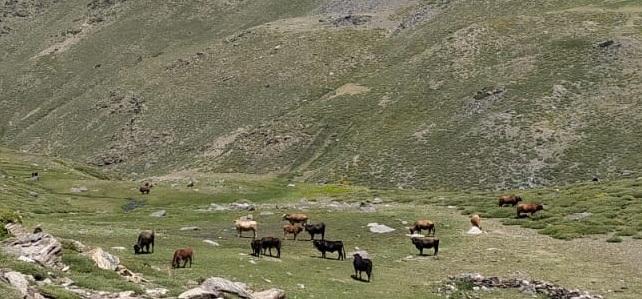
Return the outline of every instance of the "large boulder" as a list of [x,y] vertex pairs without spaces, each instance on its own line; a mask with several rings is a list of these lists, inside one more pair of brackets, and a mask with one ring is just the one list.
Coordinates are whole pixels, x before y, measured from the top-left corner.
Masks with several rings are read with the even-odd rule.
[[374,233],[388,233],[396,230],[383,224],[374,223],[370,223],[366,226],[368,226],[370,231]]
[[222,297],[220,292],[211,290],[206,290],[200,287],[196,287],[198,288],[191,289],[182,293],[177,297],[180,299],[215,299],[220,298]]
[[120,263],[120,261],[118,257],[111,254],[105,251],[101,248],[95,248],[86,253],[85,255],[89,256],[95,263],[97,267],[102,269],[115,271]]
[[23,257],[22,260],[31,260],[43,266],[58,269],[64,269],[65,266],[62,262],[62,254],[63,248],[61,243],[51,235],[43,232],[35,233],[31,233],[26,230],[19,224],[10,223],[5,226],[8,232],[15,237],[2,242],[2,248],[9,254],[18,257]]
[[27,279],[22,273],[16,272],[6,272],[8,273],[4,273],[4,278],[8,281],[10,285],[17,289],[23,296],[27,296],[29,292],[29,283]]
[[201,285],[201,288],[205,290],[222,292],[234,294],[242,298],[252,298],[251,292],[247,290],[247,285],[243,283],[239,282],[233,282],[229,280],[223,278],[217,277],[207,278]]

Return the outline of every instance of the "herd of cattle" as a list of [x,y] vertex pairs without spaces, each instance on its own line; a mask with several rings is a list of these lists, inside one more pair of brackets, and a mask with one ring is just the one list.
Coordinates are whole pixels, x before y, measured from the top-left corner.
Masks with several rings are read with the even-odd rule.
[[[326,252],[332,253],[337,252],[339,260],[345,260],[346,256],[344,243],[340,240],[333,241],[325,240],[326,224],[322,222],[314,224],[308,223],[309,218],[306,214],[299,213],[295,214],[284,214],[282,219],[290,223],[283,225],[283,239],[287,240],[288,235],[292,235],[292,239],[296,240],[298,235],[305,230],[309,235],[313,245],[321,254],[321,258],[326,258]],[[250,244],[252,255],[260,258],[260,254],[280,258],[283,241],[279,237],[267,236],[257,240],[258,223],[254,220],[244,219],[239,219],[234,222],[238,238],[242,237],[243,232],[252,232],[252,240]],[[439,239],[435,238],[436,228],[434,221],[421,219],[416,221],[409,228],[412,243],[423,256],[423,249],[434,249],[433,257],[437,255],[439,250]],[[514,195],[501,195],[499,199],[499,207],[510,206],[516,207],[517,217],[521,217],[525,214],[533,214],[543,209],[543,205],[534,203],[521,203],[522,197]],[[371,279],[373,264],[371,260],[357,251],[353,256],[354,278],[362,280],[362,271],[366,273],[368,283]],[[139,234],[137,242],[134,246],[134,254],[154,253],[154,242],[155,236],[153,231],[144,231]],[[193,248],[182,248],[175,251],[172,260],[172,268],[186,267],[188,263],[191,268],[194,254]],[[481,230],[481,217],[475,214],[470,217],[471,224]],[[147,184],[140,187],[140,192],[148,194],[152,186]],[[432,237],[425,237],[418,234],[425,230]],[[314,237],[318,235],[322,236],[319,240]],[[271,251],[275,250],[276,255]]]

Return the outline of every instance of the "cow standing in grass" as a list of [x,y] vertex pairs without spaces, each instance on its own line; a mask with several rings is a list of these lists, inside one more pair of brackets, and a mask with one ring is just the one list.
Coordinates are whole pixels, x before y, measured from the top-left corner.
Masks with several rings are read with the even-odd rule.
[[310,235],[310,240],[314,240],[314,238],[316,234],[320,234],[321,236],[321,240],[324,240],[326,225],[323,223],[320,223],[316,224],[305,224],[305,229]]
[[149,194],[151,189],[154,186],[146,181],[144,185],[139,187],[139,192],[140,190],[141,194]]
[[194,253],[192,248],[183,248],[175,251],[172,261],[172,268],[177,268],[181,267],[180,263],[183,262],[182,268],[186,267],[188,260],[191,269],[192,265],[192,264]]
[[415,246],[420,252],[420,255],[423,255],[423,249],[427,249],[434,248],[434,256],[437,256],[439,248],[439,239],[430,238],[426,238],[414,237],[410,239]]
[[342,241],[337,241],[317,240],[313,240],[313,244],[316,249],[321,252],[322,258],[326,258],[326,252],[338,252],[338,260],[345,260],[345,252],[344,245]]
[[260,257],[262,247],[261,242],[262,244],[262,240],[252,240],[251,243],[252,255],[257,256],[255,257]]
[[270,256],[272,256],[272,248],[276,249],[277,253],[277,258],[280,258],[281,254],[281,246],[282,244],[280,239],[279,238],[271,237],[265,237],[260,240],[260,245],[263,251],[263,255],[266,255],[266,251],[270,250],[269,251]]
[[296,240],[297,237],[299,233],[300,233],[304,230],[303,229],[299,224],[293,224],[295,225],[289,224],[287,224],[283,226],[283,238],[286,239],[288,234],[292,234],[293,236],[293,240]]
[[[139,235],[137,241],[137,242],[134,246],[134,248],[135,254],[139,254],[146,253],[153,253],[154,251],[155,234],[154,231],[142,231]],[[150,251],[150,246],[151,248],[151,252]]]
[[519,196],[512,194],[510,195],[505,195],[499,196],[498,201],[499,207],[502,207],[506,205],[515,206],[521,201],[522,201],[522,198]]
[[257,234],[257,227],[258,225],[256,221],[250,220],[235,220],[234,222],[237,233],[237,235],[239,238],[242,236],[242,232],[245,231],[252,231],[253,233],[253,239],[255,239]]
[[366,272],[367,277],[367,281],[370,282],[371,278],[373,265],[371,260],[366,258],[361,257],[361,255],[357,253],[353,255],[354,260],[353,262],[353,266],[355,271],[355,275],[354,277],[360,279],[358,280],[362,280],[362,272]]
[[529,203],[518,204],[516,211],[517,209],[517,218],[521,218],[522,214],[526,214],[530,213],[531,218],[536,211],[544,210],[543,204]]
[[436,232],[435,224],[432,221],[428,220],[418,220],[408,229],[410,230],[410,234],[414,234],[416,232],[421,233],[422,230],[427,230],[430,235],[431,231],[433,236],[434,236]]
[[287,220],[290,224],[294,225],[296,223],[300,223],[298,224],[304,225],[306,224],[309,218],[306,214],[299,213],[297,214],[285,214],[282,216],[283,220]]

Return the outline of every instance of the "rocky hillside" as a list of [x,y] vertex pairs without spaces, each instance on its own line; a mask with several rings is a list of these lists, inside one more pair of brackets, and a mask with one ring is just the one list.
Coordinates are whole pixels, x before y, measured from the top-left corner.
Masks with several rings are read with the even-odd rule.
[[408,0],[302,0],[132,1],[122,0],[9,0],[0,2],[0,143],[27,151],[63,156],[109,169],[145,175],[189,169],[218,172],[279,173],[314,182],[350,182],[392,187],[453,188],[501,188],[555,184],[599,177],[639,176],[642,169],[642,104],[639,95],[642,88],[642,5],[632,0],[544,0],[540,1]]

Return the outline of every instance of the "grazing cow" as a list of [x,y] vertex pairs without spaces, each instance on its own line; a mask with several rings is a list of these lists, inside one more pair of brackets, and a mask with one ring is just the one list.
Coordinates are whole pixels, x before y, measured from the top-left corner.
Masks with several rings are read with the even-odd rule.
[[272,248],[275,248],[277,252],[277,258],[280,258],[281,254],[281,241],[279,238],[271,237],[263,237],[260,241],[260,245],[263,251],[263,255],[266,255],[266,251],[270,250],[269,251],[269,255],[272,256]]
[[298,234],[303,231],[303,227],[301,227],[298,223],[293,225],[291,224],[287,224],[283,226],[283,235],[284,239],[287,239],[287,234],[292,234],[293,236],[293,240],[296,240]]
[[513,194],[509,195],[500,195],[498,199],[499,207],[503,207],[505,205],[509,205],[514,206],[518,204],[522,199],[521,197]]
[[257,231],[257,222],[252,220],[235,220],[234,222],[237,232],[238,237],[241,237],[243,231],[252,231],[253,233],[253,239],[257,238],[256,237]]
[[420,252],[420,255],[423,255],[423,249],[427,249],[434,248],[434,256],[437,256],[438,252],[439,244],[439,239],[431,238],[426,238],[414,237],[410,239],[415,246]]
[[137,242],[134,246],[134,248],[135,254],[150,253],[150,245],[151,247],[151,253],[155,252],[154,251],[154,245],[155,235],[154,231],[152,231],[147,230],[141,232],[138,237]]
[[326,258],[326,252],[338,252],[338,260],[344,260],[345,258],[345,252],[344,245],[342,241],[335,241],[319,240],[315,240],[314,239],[313,244],[316,249],[322,253],[322,258]]
[[433,236],[434,236],[436,232],[435,224],[432,221],[428,220],[418,220],[408,229],[410,230],[410,234],[414,234],[416,232],[421,233],[422,230],[427,230],[430,235],[431,231]]
[[183,248],[175,251],[172,261],[172,268],[178,268],[182,266],[180,266],[181,260],[183,263],[182,268],[186,267],[188,260],[191,268],[194,253],[192,248]]
[[305,224],[305,229],[310,235],[310,239],[313,240],[316,234],[321,234],[321,240],[324,240],[325,233],[325,229],[326,227],[324,223],[320,223],[316,224]]
[[286,220],[290,222],[290,224],[292,224],[299,223],[303,225],[307,223],[308,219],[308,216],[304,214],[299,214],[301,213],[297,214],[285,214],[282,216],[283,220]]
[[475,214],[471,216],[470,221],[472,225],[480,229],[480,230],[482,229],[480,223],[481,223],[481,219],[479,215],[477,214]]
[[261,244],[262,240],[252,240],[251,243],[252,255],[257,256],[255,257],[260,257],[262,245]]
[[139,187],[139,192],[140,190],[141,194],[149,194],[151,189],[153,186],[153,185],[147,182],[144,185]]
[[39,176],[38,172],[32,172],[31,175],[31,180],[33,181],[37,181],[39,180]]
[[517,207],[517,218],[523,217],[522,216],[522,214],[526,213],[530,213],[530,217],[531,216],[535,213],[540,210],[544,210],[544,208],[542,204],[528,203],[522,203],[524,204],[519,204]]
[[372,261],[369,259],[363,258],[358,253],[353,255],[354,259],[353,264],[355,272],[355,277],[362,281],[362,272],[366,272],[368,278],[367,280],[369,283],[371,278],[372,272]]

